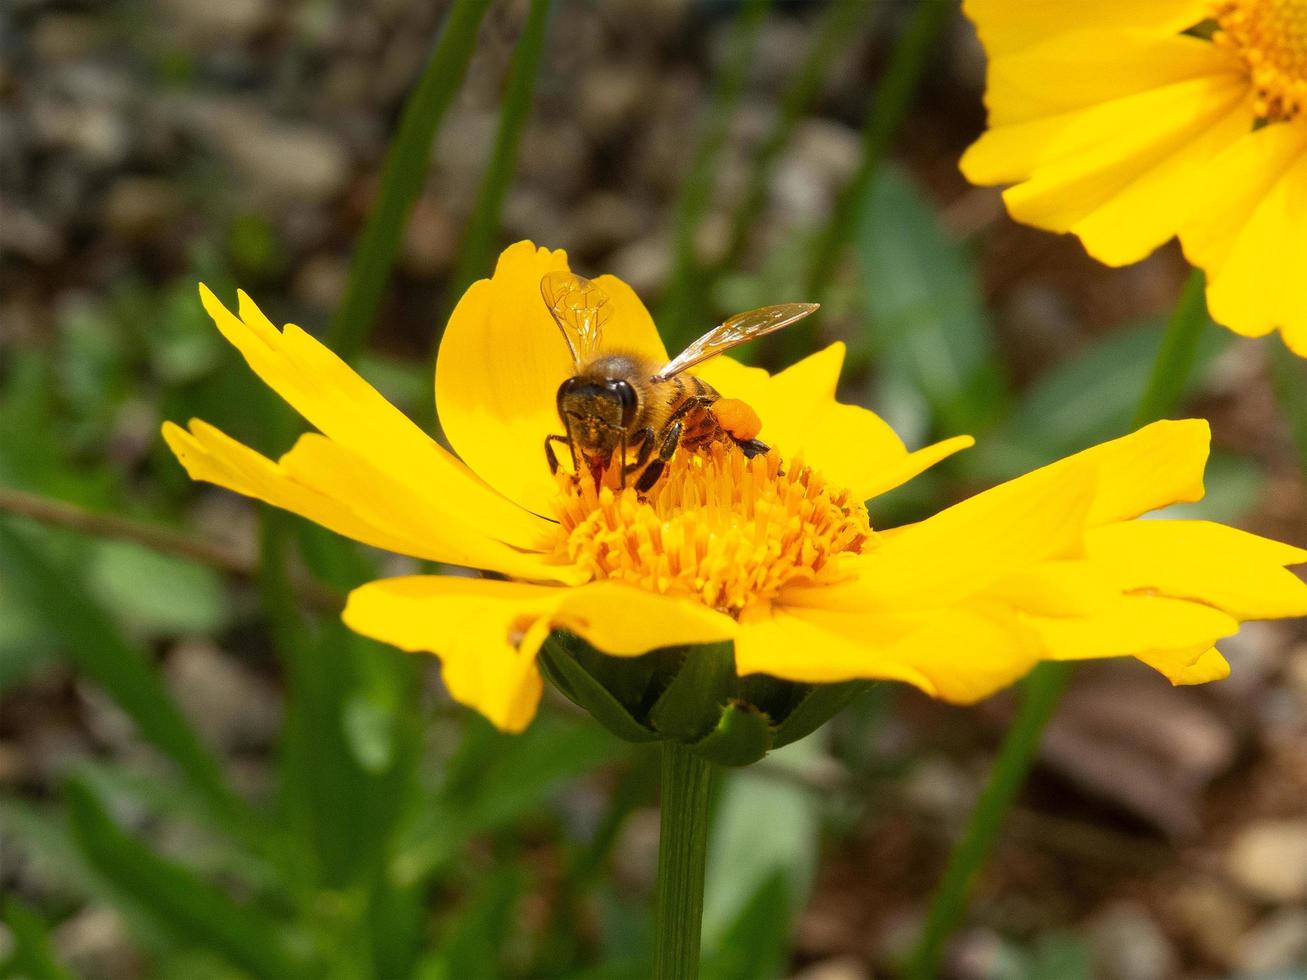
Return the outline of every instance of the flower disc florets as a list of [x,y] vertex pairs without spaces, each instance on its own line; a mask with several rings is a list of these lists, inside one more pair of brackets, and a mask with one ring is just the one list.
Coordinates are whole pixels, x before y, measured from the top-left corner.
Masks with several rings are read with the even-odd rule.
[[749,606],[775,597],[786,584],[836,581],[847,576],[846,558],[860,554],[872,538],[866,507],[842,488],[833,487],[800,460],[784,461],[775,451],[749,459],[736,448],[716,443],[704,452],[678,453],[659,482],[646,495],[605,484],[597,490],[591,480],[560,474],[560,551],[599,579],[617,579],[654,592],[694,596],[708,606],[736,617]]
[[1254,91],[1254,110],[1258,118],[1274,121],[1291,119],[1297,116],[1307,104],[1307,0],[1221,0],[1215,4],[1214,16],[1219,28],[1212,38],[1215,43],[1236,53],[1245,62]]

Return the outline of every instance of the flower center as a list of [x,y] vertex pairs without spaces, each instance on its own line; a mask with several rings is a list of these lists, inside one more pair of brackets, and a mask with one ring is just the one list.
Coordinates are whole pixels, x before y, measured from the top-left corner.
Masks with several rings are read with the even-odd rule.
[[783,462],[775,451],[749,459],[737,448],[715,443],[702,452],[678,452],[657,484],[643,498],[630,486],[619,491],[606,484],[596,491],[592,480],[560,474],[560,556],[589,569],[596,578],[621,580],[652,591],[696,597],[708,606],[736,616],[747,607],[773,597],[788,583],[828,582],[845,576],[843,557],[859,554],[872,537],[866,507],[845,490],[827,485],[820,475],[797,460]]
[[1307,104],[1307,0],[1217,0],[1213,15],[1219,26],[1212,39],[1215,43],[1236,53],[1246,65],[1254,92],[1255,112],[1258,118],[1274,121],[1293,119]]

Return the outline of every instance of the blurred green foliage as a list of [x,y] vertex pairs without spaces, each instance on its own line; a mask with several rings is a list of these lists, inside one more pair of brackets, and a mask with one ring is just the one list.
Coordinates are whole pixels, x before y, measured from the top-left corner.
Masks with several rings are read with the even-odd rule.
[[[234,585],[193,560],[0,518],[0,694],[60,663],[108,698],[158,754],[147,769],[122,759],[72,761],[59,800],[0,799],[0,827],[13,845],[52,869],[60,887],[40,908],[9,900],[1,913],[12,941],[0,975],[64,978],[49,932],[83,900],[114,907],[157,976],[353,977],[630,976],[645,973],[651,952],[644,893],[616,888],[607,872],[630,815],[652,801],[649,750],[620,743],[589,720],[550,706],[524,735],[505,736],[469,712],[451,709],[428,690],[429,664],[349,633],[332,614],[301,607],[288,569],[304,564],[321,583],[342,591],[379,574],[378,556],[286,516],[265,514],[258,586]],[[874,505],[878,525],[912,519],[949,500],[1124,431],[1163,335],[1159,321],[1124,326],[1062,361],[1021,391],[1008,378],[969,244],[947,233],[928,192],[900,169],[879,166],[921,71],[938,10],[907,32],[890,90],[873,101],[859,171],[832,223],[779,242],[750,269],[737,268],[769,171],[818,88],[822,67],[868,26],[858,3],[833,3],[752,167],[723,265],[701,262],[694,245],[765,3],[741,3],[731,52],[675,213],[674,282],[666,300],[672,335],[687,340],[689,318],[748,307],[803,290],[813,252],[828,257],[819,277],[828,314],[850,321],[850,382],[914,444],[964,431],[980,435],[980,446]],[[227,294],[232,282],[281,276],[287,260],[274,228],[254,214],[231,219],[221,241],[196,248],[189,273],[157,288],[127,279],[111,293],[60,311],[53,345],[14,348],[0,381],[0,483],[96,509],[180,526],[198,492],[158,444],[159,420],[200,416],[269,453],[285,449],[298,424],[257,384],[209,325],[193,293],[196,278]],[[835,763],[855,785],[869,778],[865,744],[885,708],[883,688],[824,732],[722,781],[710,849],[703,975],[724,980],[784,974],[793,926],[813,886],[822,836],[846,831],[865,803],[805,783],[816,762]],[[441,119],[470,58],[485,5],[458,0],[408,106],[332,334],[368,379],[416,416],[430,411],[427,366],[363,350]],[[237,784],[161,680],[157,654],[179,636],[221,637],[239,629],[266,655],[255,665],[283,677],[285,713],[271,785],[252,791]],[[548,29],[548,3],[535,0],[508,97],[459,282],[483,271],[531,97],[534,67]],[[1261,494],[1265,476],[1253,461],[1224,454],[1212,460],[1208,500],[1187,512],[1234,520]],[[1055,936],[1014,957],[1005,977],[1090,976],[1087,951],[1073,940]],[[1200,349],[1196,387],[1229,338],[1209,330]],[[561,804],[583,779],[600,801],[591,813]],[[191,70],[179,61],[168,70],[179,83]],[[160,846],[171,829],[186,846]]]

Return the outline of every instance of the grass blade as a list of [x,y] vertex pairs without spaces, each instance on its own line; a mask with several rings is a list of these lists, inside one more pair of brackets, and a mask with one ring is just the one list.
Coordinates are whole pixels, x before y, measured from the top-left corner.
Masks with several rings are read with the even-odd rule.
[[771,0],[744,0],[733,24],[730,61],[713,94],[702,136],[681,187],[673,212],[673,265],[671,277],[656,319],[669,348],[675,350],[688,343],[692,321],[703,297],[702,286],[698,276],[697,234],[715,189],[717,163],[726,141],[730,121],[743,92],[759,31]]
[[491,5],[485,0],[456,0],[443,25],[435,50],[407,103],[385,161],[376,204],[355,251],[344,297],[330,324],[327,345],[348,361],[362,349],[370,332],[400,246],[406,222],[425,180],[431,148],[443,117],[462,80],[475,47],[480,22]]
[[864,0],[836,0],[828,8],[801,65],[783,95],[778,112],[765,138],[753,157],[745,190],[732,219],[726,250],[714,269],[708,271],[714,279],[739,263],[742,257],[755,221],[764,208],[772,173],[797,124],[815,100],[829,68],[859,36],[864,20],[881,8]]
[[[911,21],[895,46],[885,73],[876,89],[862,136],[862,155],[857,171],[838,197],[830,220],[821,233],[814,247],[808,273],[806,299],[820,302],[837,270],[841,254],[859,219],[858,203],[863,200],[907,112],[937,35],[955,12],[955,5],[949,0],[924,0],[913,5]],[[804,354],[812,349],[814,337],[812,324],[799,324],[788,332],[787,353]]]
[[57,959],[48,929],[43,919],[29,907],[15,899],[9,899],[4,904],[0,917],[9,928],[12,938],[13,949],[6,963],[0,963],[0,975],[26,977],[32,980],[72,980],[73,975]]
[[182,944],[214,952],[258,977],[287,977],[304,973],[283,948],[272,925],[260,914],[238,905],[187,869],[164,859],[114,824],[94,794],[76,778],[67,784],[66,793],[73,836],[88,863],[152,914],[161,928],[175,936]]
[[530,109],[538,68],[546,37],[551,0],[531,0],[530,8],[512,59],[495,145],[484,175],[455,272],[451,280],[445,306],[447,314],[471,282],[485,274],[492,264],[494,241],[500,227],[501,208],[515,169],[522,132]]

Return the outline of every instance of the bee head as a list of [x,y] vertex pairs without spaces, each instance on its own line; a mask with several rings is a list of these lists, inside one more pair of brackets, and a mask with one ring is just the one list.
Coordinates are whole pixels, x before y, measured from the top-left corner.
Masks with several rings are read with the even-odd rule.
[[557,393],[557,407],[559,415],[574,441],[577,451],[591,460],[602,460],[605,464],[617,447],[623,432],[629,432],[635,421],[639,404],[637,393],[630,382],[620,378],[577,376],[563,382]]

